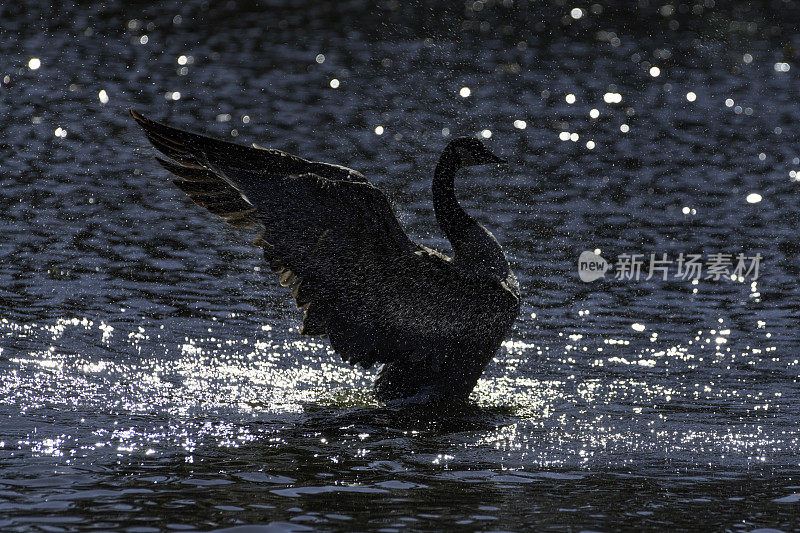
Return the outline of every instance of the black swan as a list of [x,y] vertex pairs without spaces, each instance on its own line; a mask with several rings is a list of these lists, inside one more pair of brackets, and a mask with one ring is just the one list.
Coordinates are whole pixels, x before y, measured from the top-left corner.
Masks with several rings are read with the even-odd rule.
[[411,241],[401,227],[386,196],[358,172],[342,166],[310,161],[278,150],[244,146],[179,130],[130,111],[154,147],[171,160],[155,159],[179,179],[173,183],[196,203],[235,226],[256,226],[261,232],[254,244],[263,248],[265,258],[283,286],[290,286],[297,306],[305,310],[300,334],[327,336],[332,347],[345,361],[368,368],[382,363],[375,387],[378,399],[417,402],[465,400],[509,331],[520,309],[519,285],[495,237],[461,208],[454,192],[454,174],[464,166],[503,163],[477,139],[463,137],[452,140],[443,151],[435,171],[432,190],[436,220],[453,246],[453,258]]

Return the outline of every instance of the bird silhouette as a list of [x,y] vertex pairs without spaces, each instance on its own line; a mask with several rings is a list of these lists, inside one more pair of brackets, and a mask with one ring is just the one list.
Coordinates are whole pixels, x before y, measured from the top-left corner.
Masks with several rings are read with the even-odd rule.
[[401,227],[386,196],[360,173],[339,165],[311,161],[274,149],[244,146],[180,130],[130,111],[153,146],[167,158],[155,158],[164,168],[179,178],[172,182],[197,204],[237,227],[256,226],[260,234],[255,240],[282,286],[290,287],[297,306],[304,310],[301,335],[327,336],[332,347],[345,361],[368,368],[382,364],[374,389],[382,401],[422,402],[465,401],[512,326],[520,307],[519,285],[498,242],[491,233],[463,210],[455,196],[454,181],[457,170],[467,166],[503,163],[478,139],[462,137],[452,140],[443,151],[435,170],[432,188],[435,218],[453,247],[453,258],[411,240]]

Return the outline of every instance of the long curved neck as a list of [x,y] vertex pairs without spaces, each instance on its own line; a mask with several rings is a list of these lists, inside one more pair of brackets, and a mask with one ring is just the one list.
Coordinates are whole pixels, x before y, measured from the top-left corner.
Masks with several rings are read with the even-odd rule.
[[456,152],[448,146],[442,154],[435,170],[432,188],[434,211],[437,222],[450,242],[456,254],[465,240],[470,229],[477,227],[475,220],[467,214],[457,201],[454,189],[455,174],[459,168],[459,160]]
[[432,187],[434,210],[437,222],[446,235],[453,248],[454,262],[471,270],[504,278],[510,274],[510,269],[501,247],[492,234],[466,213],[457,200],[454,189],[454,179],[459,166],[459,157],[449,145],[443,153],[436,168]]

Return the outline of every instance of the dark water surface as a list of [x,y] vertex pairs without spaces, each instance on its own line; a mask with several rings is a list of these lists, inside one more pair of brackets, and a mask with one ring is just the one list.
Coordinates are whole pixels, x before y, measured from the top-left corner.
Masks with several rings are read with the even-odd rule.
[[[800,44],[797,2],[774,2],[767,11],[715,7],[699,0],[693,5],[578,3],[458,2],[442,7],[391,1],[365,7],[353,2],[301,7],[184,2],[43,7],[33,1],[0,6],[0,221],[0,530],[190,530],[270,523],[275,530],[434,530],[798,529],[800,509],[798,245],[800,174]],[[454,135],[483,135],[493,150],[512,162],[511,170],[474,169],[457,183],[463,203],[502,242],[523,286],[523,313],[465,409],[391,410],[376,403],[368,390],[374,374],[343,365],[325,341],[298,336],[299,313],[268,273],[248,233],[227,227],[174,189],[125,110],[132,106],[177,125],[354,167],[389,193],[409,234],[429,245],[448,248],[433,218],[428,186],[438,153]],[[619,254],[762,254],[759,279],[660,279],[580,281],[576,265],[580,252],[597,249],[612,263]]]

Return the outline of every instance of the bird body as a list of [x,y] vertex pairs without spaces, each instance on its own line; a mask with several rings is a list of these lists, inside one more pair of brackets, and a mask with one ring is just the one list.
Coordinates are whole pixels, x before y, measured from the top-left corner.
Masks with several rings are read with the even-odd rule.
[[172,161],[156,159],[179,179],[173,183],[198,204],[235,226],[256,226],[261,231],[256,241],[282,285],[291,287],[296,304],[305,311],[300,334],[327,336],[334,350],[347,362],[368,368],[383,364],[375,386],[379,399],[427,402],[448,399],[466,399],[513,324],[520,306],[519,286],[496,239],[461,208],[455,197],[453,181],[458,168],[469,165],[500,162],[476,139],[455,139],[442,154],[434,176],[433,188],[435,217],[453,246],[453,259],[412,241],[403,231],[386,196],[360,173],[342,166],[309,161],[278,150],[243,146],[179,130],[132,113],[153,145]]

